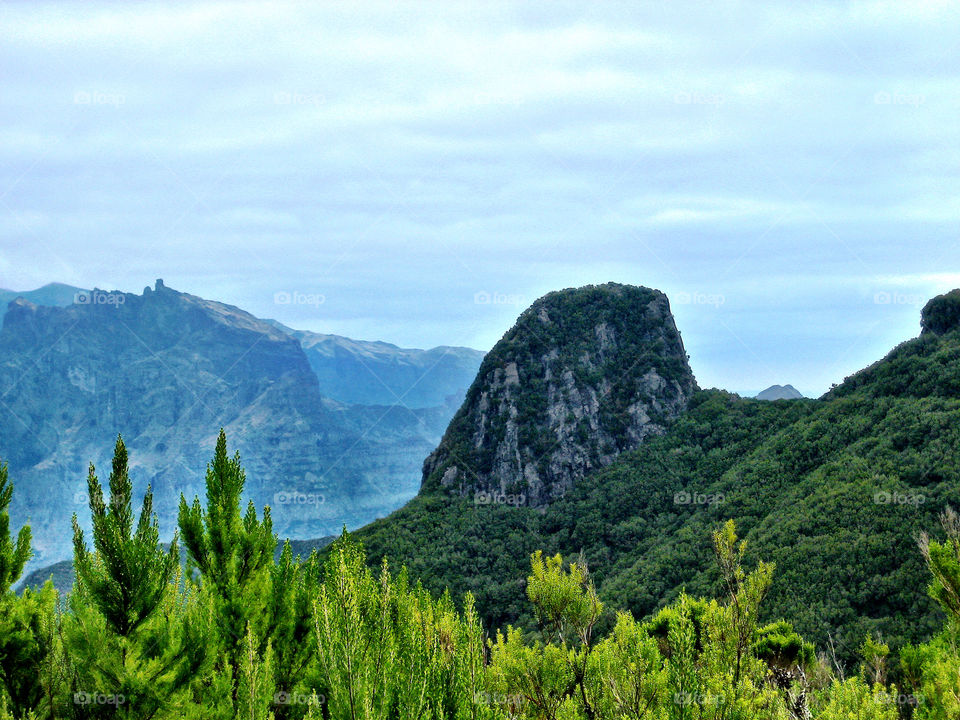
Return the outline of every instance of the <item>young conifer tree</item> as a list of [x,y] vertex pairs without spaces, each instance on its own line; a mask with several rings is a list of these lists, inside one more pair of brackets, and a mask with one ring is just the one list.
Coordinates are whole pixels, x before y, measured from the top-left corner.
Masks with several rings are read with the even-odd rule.
[[[220,672],[233,675],[232,705],[237,706],[237,680],[244,654],[249,648],[248,632],[255,637],[261,652],[266,650],[266,605],[270,596],[270,575],[276,543],[269,508],[264,508],[262,520],[258,519],[255,507],[251,501],[242,517],[240,510],[245,478],[238,453],[229,458],[225,433],[221,428],[213,460],[206,468],[206,508],[202,508],[197,497],[190,506],[181,495],[178,522],[189,560],[188,575],[200,585],[207,601],[211,603],[220,644]],[[199,572],[199,577],[194,576],[193,567]]]
[[195,612],[195,603],[178,591],[180,571],[176,535],[167,551],[160,545],[158,522],[152,508],[152,491],[147,488],[138,521],[134,524],[126,448],[121,437],[117,438],[109,481],[110,499],[106,500],[92,464],[87,479],[93,530],[93,553],[88,548],[78,522],[74,515],[74,564],[78,580],[70,597],[70,613],[65,624],[67,646],[75,673],[72,711],[81,717],[106,716],[138,720],[154,719],[160,710],[176,704],[189,683],[205,663],[207,642]]
[[31,531],[29,526],[23,526],[18,533],[16,540],[11,539],[10,528],[9,506],[12,498],[13,486],[8,481],[8,470],[6,464],[0,464],[0,595],[6,595],[12,586],[17,582],[30,555]]
[[152,507],[152,492],[148,486],[143,501],[140,516],[135,528],[132,507],[132,484],[129,476],[127,452],[122,437],[117,437],[109,482],[110,495],[109,504],[104,500],[102,488],[91,463],[88,474],[88,496],[92,518],[95,555],[89,551],[75,514],[73,518],[75,559],[75,570],[89,597],[112,631],[122,637],[128,637],[150,617],[169,589],[178,565],[177,536],[166,551],[160,546],[158,523]]

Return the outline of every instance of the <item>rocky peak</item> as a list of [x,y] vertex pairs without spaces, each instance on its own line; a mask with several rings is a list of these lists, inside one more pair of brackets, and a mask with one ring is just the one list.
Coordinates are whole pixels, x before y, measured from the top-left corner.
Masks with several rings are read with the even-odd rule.
[[922,333],[931,333],[937,335],[941,335],[956,329],[960,326],[960,289],[955,289],[935,297],[928,301],[922,310],[921,317],[921,323]]
[[445,489],[466,496],[476,493],[521,495],[528,506],[543,507],[564,494],[588,473],[609,464],[621,453],[638,447],[648,436],[660,434],[685,406],[696,385],[665,294],[648,288],[610,283],[554,292],[536,301],[486,356],[464,402],[438,447],[424,463],[423,489]]

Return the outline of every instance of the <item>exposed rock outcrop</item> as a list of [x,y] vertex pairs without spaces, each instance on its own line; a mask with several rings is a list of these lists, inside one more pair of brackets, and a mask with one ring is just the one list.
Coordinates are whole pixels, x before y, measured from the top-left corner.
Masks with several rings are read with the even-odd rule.
[[697,387],[665,295],[655,290],[611,283],[550,293],[532,304],[484,359],[476,379],[441,442],[423,465],[423,489],[445,489],[465,496],[474,493],[523,495],[528,506],[543,507],[564,494],[588,473],[611,463],[620,453],[638,447],[648,436],[660,434],[682,410]]

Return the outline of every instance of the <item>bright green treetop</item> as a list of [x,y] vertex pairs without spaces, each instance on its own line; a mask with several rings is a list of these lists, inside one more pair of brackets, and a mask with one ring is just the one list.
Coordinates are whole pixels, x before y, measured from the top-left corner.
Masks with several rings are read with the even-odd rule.
[[145,493],[139,519],[134,529],[131,500],[132,487],[127,464],[127,453],[122,439],[118,435],[109,480],[110,495],[109,504],[105,502],[101,485],[91,463],[88,475],[89,506],[92,514],[94,554],[89,551],[75,514],[73,519],[76,574],[88,592],[92,601],[116,634],[127,637],[148,619],[160,603],[179,564],[176,535],[167,551],[160,546],[158,525],[152,504],[153,495],[149,487]]

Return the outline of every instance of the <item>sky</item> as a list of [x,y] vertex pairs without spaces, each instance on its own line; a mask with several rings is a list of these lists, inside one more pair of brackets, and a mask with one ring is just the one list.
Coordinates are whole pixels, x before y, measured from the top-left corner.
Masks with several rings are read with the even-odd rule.
[[960,284],[960,4],[945,2],[766,2],[576,3],[483,1],[450,3],[3,3],[0,7],[0,287],[25,291],[53,281],[137,293],[160,277],[172,288],[233,304],[295,327],[423,348],[442,344],[490,349],[528,303],[550,290],[616,280],[667,292],[699,385],[752,393],[774,383],[789,383],[813,397],[917,333],[925,300]]

